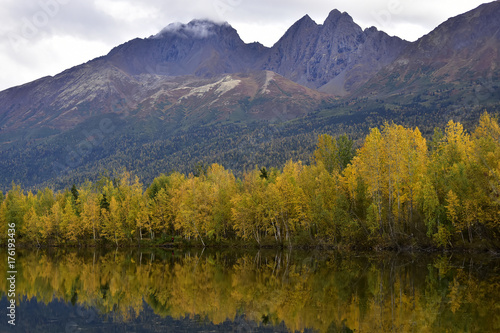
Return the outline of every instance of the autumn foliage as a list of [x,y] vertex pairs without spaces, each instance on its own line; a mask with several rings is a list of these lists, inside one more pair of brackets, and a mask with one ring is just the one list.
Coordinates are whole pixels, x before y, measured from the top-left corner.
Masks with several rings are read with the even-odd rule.
[[289,161],[282,170],[259,168],[246,172],[239,178],[218,164],[200,170],[196,176],[177,173],[158,176],[145,191],[139,179],[124,171],[117,178],[103,177],[96,183],[88,182],[61,193],[46,188],[35,193],[24,191],[14,184],[5,196],[0,193],[0,227],[4,229],[1,235],[5,237],[7,223],[16,223],[19,240],[36,245],[51,244],[107,242],[118,246],[174,237],[198,242],[203,245],[232,240],[255,245],[314,245],[356,247],[375,247],[429,246],[450,247],[478,244],[484,247],[498,247],[500,227],[500,128],[497,121],[484,112],[474,132],[468,134],[460,123],[450,121],[444,131],[437,129],[429,143],[418,130],[387,123],[381,128],[373,128],[357,151],[353,151],[353,143],[345,136],[334,138],[326,134],[320,136],[311,163]]

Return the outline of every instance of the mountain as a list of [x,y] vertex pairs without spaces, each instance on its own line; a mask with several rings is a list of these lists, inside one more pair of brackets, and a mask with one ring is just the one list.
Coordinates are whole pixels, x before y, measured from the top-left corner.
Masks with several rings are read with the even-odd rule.
[[278,120],[288,120],[306,114],[318,106],[321,101],[333,99],[329,96],[302,86],[270,71],[257,71],[246,73],[218,75],[205,78],[201,78],[190,75],[180,76],[162,76],[151,74],[130,75],[102,60],[98,60],[93,63],[77,67],[52,78],[45,78],[26,85],[10,89],[0,94],[0,104],[10,106],[0,117],[0,142],[7,143],[11,141],[13,134],[20,133],[41,136],[70,130],[77,125],[95,117],[113,113],[121,116],[142,119],[154,117],[166,122],[174,122],[190,124],[202,122],[235,120]]
[[393,62],[410,43],[395,37],[391,37],[373,27],[363,31],[347,13],[341,13],[337,10],[333,10],[328,16],[323,25],[318,25],[307,15],[294,24],[272,48],[264,67],[303,85],[339,96],[345,96],[362,85],[372,76],[385,66]]
[[410,44],[404,50],[395,60],[372,77],[368,83],[358,92],[356,96],[376,95],[381,98],[397,94],[414,97],[420,95],[424,98],[428,98],[434,95],[442,96],[446,93],[455,95],[453,103],[483,102],[489,99],[496,101],[500,98],[499,86],[500,72],[500,1],[496,1],[484,4],[475,9],[461,15],[449,19],[440,25],[430,33]]
[[235,119],[248,120],[286,120],[307,114],[321,103],[332,99],[332,97],[302,86],[275,73],[260,68],[258,63],[267,49],[259,44],[245,44],[227,23],[219,24],[207,21],[194,20],[188,24],[170,24],[157,35],[144,39],[135,39],[113,49],[105,56],[67,70],[53,77],[46,77],[27,84],[0,92],[0,149],[18,139],[25,140],[41,138],[69,130],[91,118],[111,113],[141,118],[154,117],[169,121],[181,121],[187,124]]
[[160,172],[177,170],[188,173],[197,162],[218,162],[236,170],[262,165],[278,166],[290,158],[307,160],[318,133],[349,133],[355,138],[369,127],[389,119],[407,122],[430,134],[433,127],[454,117],[466,124],[487,107],[489,111],[500,110],[500,58],[500,1],[495,1],[448,20],[414,43],[390,36],[374,27],[363,30],[348,14],[333,10],[321,25],[306,15],[291,26],[277,43],[269,48],[257,43],[246,44],[229,24],[201,20],[171,24],[154,36],[134,39],[114,48],[106,55],[60,73],[0,92],[0,188],[5,188],[14,180],[26,186],[56,183],[61,186],[95,177],[105,169],[125,167],[150,180]]
[[245,72],[253,69],[261,54],[266,48],[259,43],[246,44],[241,40],[236,30],[226,23],[220,24],[205,20],[194,20],[187,24],[175,23],[169,25],[156,35],[145,39],[137,38],[115,48],[105,57],[107,61],[123,71],[131,75],[146,74],[152,74],[172,76],[194,75],[201,77],[207,77],[227,73]]

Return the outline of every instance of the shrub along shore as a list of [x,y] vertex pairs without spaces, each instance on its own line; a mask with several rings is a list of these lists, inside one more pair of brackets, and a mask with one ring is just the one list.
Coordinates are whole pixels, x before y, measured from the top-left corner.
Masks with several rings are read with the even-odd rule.
[[372,128],[359,149],[354,151],[352,141],[346,136],[334,138],[326,134],[319,136],[311,164],[289,161],[281,170],[259,168],[246,172],[239,178],[218,164],[198,168],[194,174],[185,175],[177,172],[159,175],[146,189],[138,178],[123,170],[116,178],[102,176],[99,181],[85,183],[57,193],[47,187],[34,193],[14,184],[5,195],[0,192],[0,240],[5,245],[9,227],[15,225],[17,244],[38,246],[127,246],[144,245],[177,247],[182,246],[294,246],[366,249],[438,248],[447,249],[500,249],[500,128],[497,120],[484,113],[474,131],[468,134],[460,123],[450,121],[444,130],[436,129],[431,141],[427,141],[418,130],[387,123],[381,128]]

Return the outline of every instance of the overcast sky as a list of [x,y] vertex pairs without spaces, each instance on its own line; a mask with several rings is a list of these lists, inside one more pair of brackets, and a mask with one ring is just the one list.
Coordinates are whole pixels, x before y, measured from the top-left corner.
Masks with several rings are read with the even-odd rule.
[[272,46],[292,24],[306,14],[321,25],[332,9],[348,12],[362,29],[373,26],[390,34],[412,41],[426,34],[448,18],[465,12],[489,1],[475,0],[269,0],[81,0],[0,0],[0,75],[0,90],[25,83],[47,75],[54,75],[66,69],[107,53],[115,46],[137,37],[144,38],[155,34],[172,22],[186,23],[195,18],[206,18],[218,21],[227,21],[236,29],[245,42],[257,41],[267,46]]

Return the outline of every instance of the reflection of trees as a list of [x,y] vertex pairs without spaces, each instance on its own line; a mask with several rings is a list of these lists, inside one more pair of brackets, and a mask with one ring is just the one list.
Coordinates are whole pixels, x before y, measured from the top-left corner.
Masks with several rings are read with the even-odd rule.
[[[323,332],[356,330],[361,332],[380,331],[414,332],[451,331],[497,331],[500,327],[498,312],[500,278],[498,265],[490,265],[485,260],[453,259],[445,256],[437,257],[430,261],[416,257],[378,258],[356,257],[341,255],[314,255],[304,257],[297,253],[265,251],[248,254],[201,252],[178,255],[162,252],[131,252],[86,253],[68,252],[20,252],[18,266],[17,293],[29,299],[35,297],[40,302],[48,303],[55,299],[97,309],[102,314],[109,314],[123,320],[139,315],[143,308],[143,300],[151,306],[157,314],[177,318],[190,317],[210,321],[216,324],[244,317],[262,325],[284,323],[291,330],[310,328]],[[3,252],[0,256],[0,270],[6,272],[7,255]]]

